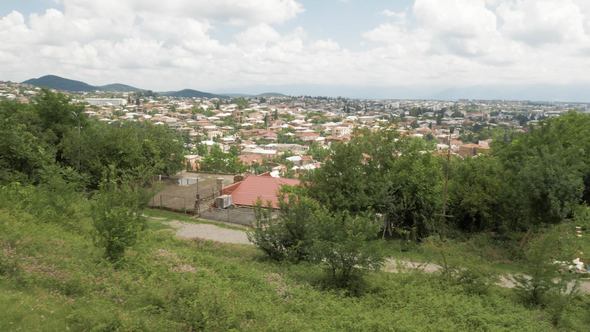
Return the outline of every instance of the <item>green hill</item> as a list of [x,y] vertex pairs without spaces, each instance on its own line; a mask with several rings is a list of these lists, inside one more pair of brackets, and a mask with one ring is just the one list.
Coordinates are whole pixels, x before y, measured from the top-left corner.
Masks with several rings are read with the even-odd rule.
[[158,93],[161,95],[172,97],[181,98],[210,98],[208,99],[215,98],[226,98],[225,96],[209,93],[191,89],[185,89],[178,91],[164,92]]
[[72,80],[53,75],[47,75],[39,78],[31,79],[24,81],[23,83],[45,88],[49,88],[58,90],[76,92],[91,92],[99,90],[99,88],[80,81]]
[[94,86],[81,81],[73,80],[53,75],[47,75],[39,78],[31,79],[27,80],[22,83],[50,89],[73,92],[93,92],[97,91],[114,92],[132,92],[141,91],[141,89],[126,85],[117,83],[115,84],[110,84],[102,86]]
[[123,84],[117,83],[114,84],[110,84],[98,87],[101,91],[118,92],[133,92],[142,91],[144,90],[135,87]]
[[482,295],[466,293],[462,287],[441,284],[440,278],[420,273],[395,274],[375,273],[368,276],[365,295],[358,297],[322,287],[323,270],[307,264],[277,264],[263,259],[261,252],[251,246],[227,245],[204,241],[184,241],[175,239],[171,230],[162,220],[152,220],[140,240],[119,265],[114,266],[103,261],[102,252],[92,244],[90,219],[84,216],[71,225],[41,220],[24,212],[0,210],[0,241],[2,252],[0,264],[0,305],[3,309],[0,330],[47,331],[69,330],[214,331],[311,331],[445,330],[462,331],[485,330],[510,330],[551,331],[551,325],[539,312],[514,303],[504,290]]

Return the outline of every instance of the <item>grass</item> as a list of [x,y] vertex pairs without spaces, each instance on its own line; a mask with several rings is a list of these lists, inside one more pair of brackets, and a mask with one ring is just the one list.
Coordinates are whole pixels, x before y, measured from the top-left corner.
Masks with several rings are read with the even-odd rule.
[[[547,311],[522,306],[509,290],[494,288],[488,294],[474,294],[466,291],[461,285],[444,283],[438,276],[419,273],[371,273],[367,275],[363,295],[355,296],[323,286],[324,271],[309,264],[281,264],[267,261],[255,247],[222,244],[206,241],[183,241],[175,239],[169,231],[156,227],[148,228],[134,247],[129,250],[121,263],[115,266],[103,261],[102,251],[94,246],[90,235],[59,224],[39,221],[25,213],[12,214],[0,209],[0,308],[0,331],[9,331],[195,331],[416,331],[444,330],[463,331],[555,331]],[[590,302],[583,300],[569,321],[568,330],[579,330],[590,325]],[[161,212],[148,211],[148,215],[162,217]],[[90,223],[86,218],[79,223]]]
[[453,240],[446,241],[443,246],[428,242],[409,245],[398,239],[388,240],[382,246],[384,252],[386,256],[418,262],[425,262],[443,265],[444,261],[441,252],[444,252],[448,264],[459,266],[471,266],[492,271],[498,274],[517,273],[522,272],[517,260],[505,258],[511,256],[501,246],[490,243],[482,237],[463,241]]

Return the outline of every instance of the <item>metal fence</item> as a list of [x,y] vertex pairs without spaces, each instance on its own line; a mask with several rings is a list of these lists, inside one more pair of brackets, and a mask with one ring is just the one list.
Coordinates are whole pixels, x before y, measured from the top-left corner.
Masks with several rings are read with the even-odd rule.
[[219,221],[243,225],[249,226],[253,225],[255,218],[254,210],[252,208],[242,207],[234,207],[236,206],[223,209],[219,209],[212,207],[200,211],[199,217],[206,219]]

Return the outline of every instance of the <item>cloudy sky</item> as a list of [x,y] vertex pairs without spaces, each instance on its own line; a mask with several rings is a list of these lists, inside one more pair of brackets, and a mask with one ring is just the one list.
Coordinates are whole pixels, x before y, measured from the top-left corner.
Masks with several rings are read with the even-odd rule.
[[218,92],[258,92],[269,90],[297,93],[363,96],[374,92],[382,96],[393,90],[402,91],[483,86],[590,85],[590,0],[215,0],[1,0],[0,6],[0,80],[20,81],[50,73],[96,84],[119,82],[160,91],[187,88]]

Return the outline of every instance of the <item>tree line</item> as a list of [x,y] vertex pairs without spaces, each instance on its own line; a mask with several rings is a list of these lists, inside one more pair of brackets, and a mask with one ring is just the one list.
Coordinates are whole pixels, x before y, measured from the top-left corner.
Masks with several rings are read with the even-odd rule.
[[182,169],[184,150],[181,137],[167,127],[138,122],[106,122],[88,118],[83,111],[85,107],[74,103],[65,95],[44,90],[28,104],[6,101],[0,103],[0,194],[3,199],[1,206],[11,210],[22,209],[44,221],[58,222],[75,229],[81,227],[75,220],[90,215],[93,220],[93,235],[98,245],[105,249],[105,257],[115,262],[123,255],[125,248],[134,243],[140,229],[144,227],[142,212],[150,197],[150,184],[155,175],[171,175]]
[[[372,243],[379,238],[400,238],[408,242],[420,242],[433,238],[442,239],[463,238],[483,233],[509,246],[525,242],[530,234],[574,220],[578,224],[586,224],[590,191],[590,115],[570,112],[560,117],[543,121],[522,133],[514,134],[508,139],[495,141],[489,154],[463,158],[437,152],[433,143],[417,138],[402,137],[393,129],[357,131],[350,142],[332,145],[322,167],[308,174],[303,180],[304,187],[283,192],[278,216],[273,218],[263,202],[259,202],[256,225],[249,236],[269,257],[277,260],[310,261],[326,266],[336,284],[348,285],[368,269],[378,267],[384,259]],[[537,252],[520,246],[520,255],[534,257],[531,271],[548,271],[543,283],[551,284],[557,267],[548,265],[561,254],[557,249],[552,252],[545,250],[545,256],[528,253]],[[555,242],[539,244],[530,240],[530,247],[555,249]],[[534,278],[526,281],[531,290],[538,279]]]

